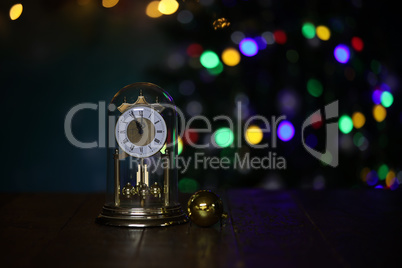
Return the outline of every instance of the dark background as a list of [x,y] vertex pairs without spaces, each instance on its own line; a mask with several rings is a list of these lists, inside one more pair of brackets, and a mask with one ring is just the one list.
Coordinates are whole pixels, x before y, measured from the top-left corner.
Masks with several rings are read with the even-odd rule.
[[[402,183],[400,141],[402,116],[400,108],[400,78],[401,66],[399,9],[395,5],[382,1],[217,1],[205,6],[205,1],[180,1],[179,10],[174,14],[154,19],[146,16],[145,11],[148,1],[121,0],[114,8],[104,8],[99,0],[86,3],[73,0],[53,1],[21,1],[25,9],[19,19],[11,21],[8,15],[10,7],[16,2],[7,0],[0,3],[0,79],[2,120],[2,174],[0,184],[0,191],[35,191],[90,192],[104,191],[106,183],[106,149],[79,149],[70,144],[64,135],[64,118],[71,107],[84,102],[97,103],[101,101],[109,102],[116,92],[126,85],[136,82],[148,81],[163,87],[174,97],[177,105],[185,110],[189,102],[196,101],[202,104],[202,114],[210,118],[221,113],[233,117],[236,99],[247,97],[249,115],[258,114],[268,117],[281,115],[279,100],[282,89],[289,89],[299,101],[299,108],[289,117],[296,129],[295,137],[289,142],[278,142],[277,148],[271,150],[287,160],[287,170],[256,170],[247,172],[236,170],[191,170],[178,176],[197,183],[186,189],[192,191],[202,188],[260,186],[268,189],[291,188],[351,188],[380,187],[389,188],[383,179],[370,186],[360,174],[364,168],[376,171],[384,163],[400,177],[395,180]],[[366,117],[366,123],[361,131],[369,142],[368,148],[362,151],[352,143],[356,128],[349,134],[340,134],[340,165],[336,168],[325,166],[306,152],[301,143],[300,125],[309,114],[338,99],[340,115],[361,111]],[[226,47],[238,47],[230,40],[233,31],[240,31],[251,38],[278,29],[285,31],[289,40],[284,44],[272,44],[253,57],[242,56],[240,64],[234,67],[224,66],[223,72],[213,76],[185,52],[193,42],[220,55]],[[92,141],[98,138],[98,113],[88,110],[75,115],[73,123],[73,134],[81,141]],[[373,107],[371,96],[376,84],[388,83],[394,96],[394,103],[387,111],[387,118],[379,124],[374,120],[371,111]],[[341,42],[350,46],[352,36],[359,36],[364,42],[363,52],[354,52],[348,64],[339,64],[333,57],[333,48]],[[301,33],[302,24],[307,21],[328,26],[332,37],[327,41],[318,40],[308,41]],[[231,156],[236,152],[250,152],[252,156],[265,156],[267,151],[250,149],[243,140],[243,147],[206,150],[207,155]],[[320,79],[325,92],[318,99],[308,94],[305,83],[312,77]],[[178,12],[189,9],[195,17],[188,25],[177,21]],[[190,95],[183,95],[180,90],[183,81],[191,81],[196,90]],[[213,23],[217,18],[226,18],[230,23],[230,27],[214,30]],[[319,150],[324,148],[325,128],[316,130]],[[298,52],[299,60],[294,64],[285,55],[291,49]],[[354,79],[346,79],[345,70],[349,66],[355,73]],[[183,156],[193,156],[194,150],[184,145]],[[375,72],[372,67],[373,60],[381,64],[381,71]]]

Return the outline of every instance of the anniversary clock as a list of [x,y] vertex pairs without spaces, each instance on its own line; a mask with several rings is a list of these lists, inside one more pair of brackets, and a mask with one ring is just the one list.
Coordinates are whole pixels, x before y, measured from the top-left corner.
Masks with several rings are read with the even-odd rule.
[[98,223],[109,225],[132,227],[165,226],[187,222],[188,218],[178,201],[177,174],[176,162],[177,158],[177,114],[176,107],[171,96],[164,90],[158,86],[150,83],[135,83],[125,87],[116,94],[109,105],[108,114],[108,126],[107,179],[107,186],[106,201],[100,214],[97,218]]

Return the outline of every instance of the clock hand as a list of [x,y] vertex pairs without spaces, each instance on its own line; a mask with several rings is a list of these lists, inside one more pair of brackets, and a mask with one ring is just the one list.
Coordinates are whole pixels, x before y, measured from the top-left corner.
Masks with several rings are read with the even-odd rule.
[[136,120],[135,121],[138,131],[138,132],[141,136],[143,133],[143,129],[141,123]]

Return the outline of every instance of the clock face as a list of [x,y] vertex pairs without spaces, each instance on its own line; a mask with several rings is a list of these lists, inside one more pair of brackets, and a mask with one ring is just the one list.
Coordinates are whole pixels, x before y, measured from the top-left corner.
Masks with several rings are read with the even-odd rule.
[[124,112],[119,118],[116,125],[115,133],[117,142],[122,149],[128,154],[135,157],[142,158],[148,157],[153,155],[160,151],[166,141],[167,131],[166,123],[163,118],[158,112],[151,108],[146,106],[136,106]]

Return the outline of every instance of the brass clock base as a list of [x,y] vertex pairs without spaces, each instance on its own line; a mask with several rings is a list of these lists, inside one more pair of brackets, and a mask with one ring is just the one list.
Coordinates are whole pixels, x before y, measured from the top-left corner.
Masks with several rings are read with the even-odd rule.
[[167,226],[185,223],[190,219],[182,209],[180,205],[176,206],[167,207],[161,208],[130,208],[118,207],[104,206],[100,215],[96,218],[96,222],[102,224],[111,226],[132,227],[148,227]]

